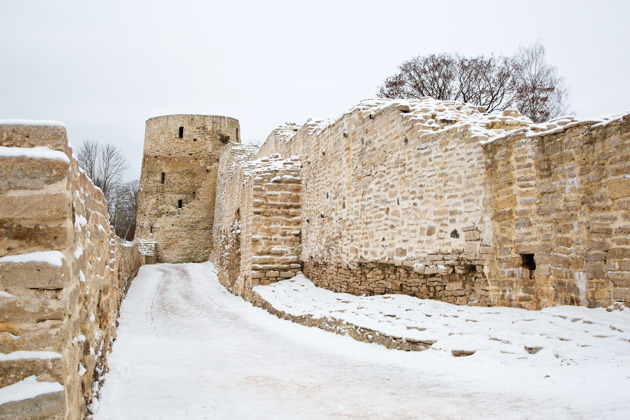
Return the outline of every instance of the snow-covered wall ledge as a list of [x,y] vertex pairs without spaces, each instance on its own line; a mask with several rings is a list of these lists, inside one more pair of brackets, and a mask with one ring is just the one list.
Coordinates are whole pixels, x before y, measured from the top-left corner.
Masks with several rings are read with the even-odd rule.
[[[87,405],[98,388],[100,376],[107,369],[106,356],[115,337],[115,325],[121,299],[141,260],[136,248],[123,248],[108,222],[107,206],[102,193],[81,171],[68,143],[66,129],[61,123],[48,121],[0,120],[0,277],[0,402],[18,383],[36,390],[52,388],[48,384],[59,383],[54,392],[36,393],[18,400],[9,398],[6,405],[0,403],[0,419],[4,414],[21,413],[27,417],[82,419],[87,412]],[[42,360],[42,352],[59,355],[53,359]]]

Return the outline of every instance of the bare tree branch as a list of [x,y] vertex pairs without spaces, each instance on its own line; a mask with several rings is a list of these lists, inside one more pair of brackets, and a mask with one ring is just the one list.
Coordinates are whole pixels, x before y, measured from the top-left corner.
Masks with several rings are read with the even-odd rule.
[[93,141],[87,140],[82,145],[78,151],[77,156],[80,166],[84,171],[89,178],[94,182],[96,177],[97,167],[99,155],[99,146],[97,142]]
[[137,204],[137,181],[122,185],[122,178],[128,166],[127,162],[121,151],[111,144],[101,145],[93,141],[85,141],[79,150],[77,155],[80,166],[95,185],[101,189],[107,202],[110,222],[119,236],[126,238],[132,237],[135,230],[135,216]]
[[545,63],[544,48],[539,42],[527,48],[522,48],[513,57],[493,56],[466,57],[458,55],[444,54],[413,57],[400,65],[398,73],[385,79],[384,83],[379,89],[377,96],[381,97],[401,99],[428,96],[443,100],[457,100],[485,107],[488,112],[515,107],[535,122],[539,122],[556,116],[566,110],[566,90],[563,86],[562,79],[557,76],[555,68]]

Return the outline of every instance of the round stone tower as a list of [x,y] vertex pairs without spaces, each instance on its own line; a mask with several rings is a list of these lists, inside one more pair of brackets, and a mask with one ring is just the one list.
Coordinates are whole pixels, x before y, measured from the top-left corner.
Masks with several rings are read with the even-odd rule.
[[200,262],[208,259],[211,246],[219,158],[230,142],[240,143],[240,129],[238,120],[229,117],[200,115],[168,115],[149,119],[146,123],[143,159],[138,202],[136,238],[142,242],[152,242],[156,244],[154,262]]

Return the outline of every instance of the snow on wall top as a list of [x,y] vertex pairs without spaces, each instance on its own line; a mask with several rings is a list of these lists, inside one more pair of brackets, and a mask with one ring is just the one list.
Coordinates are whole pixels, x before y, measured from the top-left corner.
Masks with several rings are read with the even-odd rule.
[[277,141],[286,142],[290,140],[299,130],[303,126],[292,122],[286,122],[286,123],[277,127],[270,133],[265,142],[265,143],[270,139],[274,139]]
[[0,157],[22,157],[38,159],[60,160],[70,164],[70,160],[66,154],[60,151],[51,150],[49,147],[41,146],[29,148],[0,146]]
[[305,132],[307,136],[317,134],[348,115],[357,112],[364,118],[374,118],[377,114],[390,107],[396,107],[411,121],[422,137],[453,129],[467,129],[482,145],[510,135],[525,133],[527,137],[550,134],[580,125],[603,126],[629,115],[630,111],[588,120],[580,120],[573,116],[563,116],[544,123],[534,124],[531,120],[514,109],[486,113],[485,108],[461,102],[437,100],[427,96],[420,99],[403,100],[399,99],[366,99],[336,118],[321,120],[309,120],[303,125],[288,123],[275,129],[269,137],[287,143],[297,134]]
[[250,160],[256,153],[259,149],[259,145],[241,144],[233,144],[229,152],[230,159],[226,162],[228,167],[224,169],[229,172],[233,172],[235,167],[240,167],[244,161]]
[[148,256],[154,256],[155,254],[155,250],[157,243],[158,242],[140,241],[138,243],[138,250],[141,255]]
[[63,265],[64,255],[58,251],[39,251],[24,254],[4,256],[5,257],[0,257],[0,263],[45,263],[54,266],[60,267]]
[[38,120],[16,119],[0,119],[0,125],[17,125],[40,126],[56,126],[66,128],[65,124],[61,122],[52,120]]
[[38,396],[55,392],[64,392],[64,386],[56,382],[39,382],[34,375],[13,384],[0,389],[0,405],[15,401],[19,401],[38,397]]
[[485,143],[517,134],[525,134],[526,137],[531,137],[558,133],[573,127],[589,125],[593,128],[602,127],[614,122],[619,121],[624,117],[630,115],[630,111],[599,117],[592,119],[587,119],[581,120],[574,116],[564,116],[553,119],[543,123],[534,124],[506,133],[501,136],[485,142]]
[[243,182],[245,182],[253,176],[278,171],[294,170],[299,171],[301,164],[299,157],[295,156],[287,158],[283,158],[278,154],[273,154],[273,155],[250,161],[244,163],[242,167],[243,175]]
[[356,112],[363,118],[373,118],[379,113],[388,108],[396,108],[410,121],[421,136],[432,135],[446,130],[457,129],[470,129],[480,142],[487,142],[514,130],[531,125],[531,120],[512,109],[490,113],[485,113],[485,108],[461,102],[436,100],[430,97],[425,97],[417,100],[383,99],[368,99],[362,101],[336,118],[321,120],[309,120],[302,126],[292,123],[288,123],[275,129],[268,138],[274,138],[281,141],[288,142],[297,134],[306,131],[306,135],[313,135],[317,134],[346,116]]

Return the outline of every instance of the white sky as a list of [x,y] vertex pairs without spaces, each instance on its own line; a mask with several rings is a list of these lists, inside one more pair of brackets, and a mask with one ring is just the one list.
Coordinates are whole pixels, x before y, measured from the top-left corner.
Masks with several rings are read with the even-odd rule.
[[225,115],[240,119],[243,142],[262,142],[273,128],[287,121],[302,123],[309,118],[335,117],[361,100],[373,97],[384,79],[395,72],[402,61],[419,54],[457,52],[465,55],[490,54],[512,55],[520,46],[541,40],[547,49],[547,62],[556,66],[568,85],[570,106],[578,117],[587,118],[630,110],[630,23],[630,1],[430,1],[298,1],[130,1],[40,1],[0,0],[0,118],[56,119],[67,124],[71,143],[77,148],[87,139],[116,144],[132,164],[126,178],[139,178],[145,120],[153,116],[185,113]]

